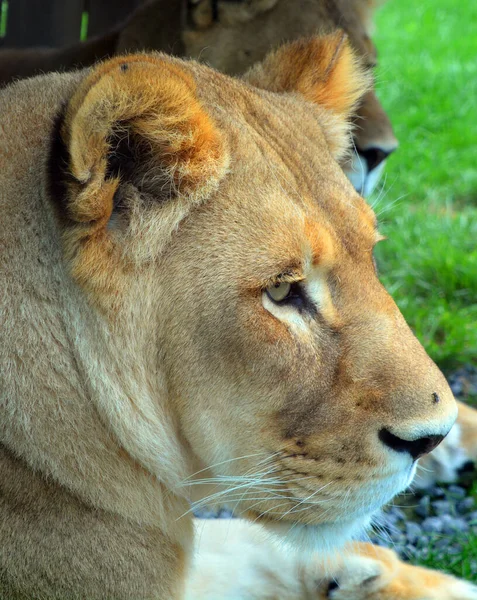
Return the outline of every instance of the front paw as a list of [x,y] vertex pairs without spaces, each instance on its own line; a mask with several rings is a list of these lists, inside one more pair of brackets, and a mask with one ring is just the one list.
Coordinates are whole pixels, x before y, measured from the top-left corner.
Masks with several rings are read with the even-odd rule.
[[330,578],[318,582],[318,598],[321,600],[363,600],[369,598],[377,598],[376,593],[383,589],[388,583],[386,571],[384,565],[378,561],[362,556],[351,555],[344,559],[340,568],[334,570],[334,575]]
[[368,544],[354,544],[348,554],[344,555],[338,567],[333,569],[333,576],[316,581],[317,589],[317,599],[322,600],[477,600],[477,586],[436,571],[403,563],[393,551]]

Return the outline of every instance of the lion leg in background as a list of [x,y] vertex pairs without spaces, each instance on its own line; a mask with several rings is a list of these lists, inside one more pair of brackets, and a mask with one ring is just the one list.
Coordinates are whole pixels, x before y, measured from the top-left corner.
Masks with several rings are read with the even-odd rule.
[[339,557],[332,556],[325,562],[314,555],[310,557],[272,538],[260,525],[236,519],[232,520],[196,520],[196,548],[193,565],[186,586],[186,600],[311,600],[477,600],[477,587],[439,572],[409,565],[401,561],[393,551],[366,543],[349,544]]
[[466,452],[469,460],[477,463],[477,410],[463,402],[457,402],[459,411],[458,415],[457,424],[459,425],[461,432],[461,436],[462,446]]

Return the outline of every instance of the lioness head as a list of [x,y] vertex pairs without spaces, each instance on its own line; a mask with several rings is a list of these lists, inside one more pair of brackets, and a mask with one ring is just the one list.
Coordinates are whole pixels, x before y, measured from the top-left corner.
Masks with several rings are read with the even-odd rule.
[[[53,185],[56,194],[66,259],[75,280],[107,325],[102,362],[111,364],[111,376],[124,393],[120,409],[118,396],[102,394],[103,416],[127,452],[181,495],[188,497],[196,470],[202,482],[218,484],[216,499],[234,504],[238,512],[270,521],[311,525],[328,540],[341,531],[348,533],[412,480],[417,459],[440,443],[456,419],[456,406],[445,380],[407,326],[395,303],[377,279],[372,247],[380,240],[374,213],[348,182],[337,162],[346,150],[349,134],[348,117],[370,82],[341,31],[322,38],[285,45],[248,73],[246,82],[235,80],[196,63],[188,63],[161,55],[135,55],[116,58],[97,67],[84,79],[69,102],[60,127],[62,155],[52,153]],[[176,483],[164,465],[175,470]]]
[[[345,30],[352,46],[368,67],[374,68],[377,63],[376,49],[370,37],[373,29],[372,19],[376,1],[372,0],[189,0],[188,23],[183,36],[186,55],[205,61],[222,71],[231,74],[241,74],[256,62],[262,60],[267,52],[283,43],[339,27]],[[382,172],[386,158],[396,149],[397,143],[390,121],[374,91],[370,89],[361,99],[354,117],[354,145],[356,151],[342,159],[341,164],[357,191],[366,196],[372,192]]]

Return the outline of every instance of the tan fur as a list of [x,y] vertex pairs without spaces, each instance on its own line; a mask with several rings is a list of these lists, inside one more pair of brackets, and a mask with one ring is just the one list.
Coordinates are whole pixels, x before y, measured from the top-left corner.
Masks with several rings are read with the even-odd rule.
[[[413,473],[411,456],[391,449],[378,438],[383,427],[405,440],[447,433],[456,417],[456,406],[445,379],[423,350],[377,278],[371,253],[378,236],[372,211],[348,183],[333,155],[347,137],[345,114],[301,97],[297,90],[275,93],[222,75],[205,66],[160,55],[135,55],[112,60],[91,71],[35,78],[8,87],[0,93],[0,216],[1,220],[0,437],[0,597],[180,599],[192,538],[189,502],[193,497],[231,501],[239,513],[297,535],[299,542],[337,547],[363,527],[374,511],[407,485]],[[311,98],[335,98],[347,80],[362,88],[363,74],[339,34],[312,41],[302,51],[314,65],[334,43],[330,64],[305,93]],[[299,287],[302,304],[273,302],[267,290],[284,282]],[[275,82],[288,67],[285,50],[282,61],[266,61],[268,73]],[[355,97],[352,89],[337,107]],[[328,77],[330,65],[341,77]]]
[[[181,14],[181,8],[185,3],[162,0],[153,0],[145,3],[116,31],[70,48],[53,50],[8,50],[0,53],[0,82],[7,82],[16,77],[26,77],[42,71],[70,69],[81,64],[87,66],[100,59],[117,54],[145,49],[163,51],[200,60],[228,74],[242,74],[253,65],[264,58],[267,53],[284,42],[340,28],[344,29],[358,55],[366,65],[376,65],[376,52],[371,41],[372,19],[376,3],[369,0],[258,0],[218,3],[218,21],[213,21],[212,0],[192,1],[188,15]],[[392,152],[398,146],[390,121],[373,90],[369,90],[357,111],[354,130],[355,144],[358,149],[381,148]],[[343,159],[342,164],[348,170],[352,170],[352,162]]]

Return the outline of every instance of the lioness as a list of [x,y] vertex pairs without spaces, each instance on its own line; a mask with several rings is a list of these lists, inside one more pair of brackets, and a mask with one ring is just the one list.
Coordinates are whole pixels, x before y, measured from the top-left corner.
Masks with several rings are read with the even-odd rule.
[[[270,55],[240,82],[200,64],[157,54],[119,57],[88,71],[44,76],[10,85],[0,93],[1,336],[0,425],[0,598],[181,599],[193,536],[189,505],[194,493],[210,497],[212,484],[219,488],[214,497],[235,502],[238,513],[316,547],[337,548],[367,525],[373,512],[410,483],[417,459],[434,448],[448,432],[456,418],[456,405],[444,377],[423,350],[376,276],[371,250],[380,237],[373,212],[346,179],[337,162],[345,154],[349,137],[348,117],[370,82],[342,33],[291,44]],[[449,579],[449,597],[461,598],[462,584]]]
[[[346,31],[355,50],[367,65],[373,68],[376,64],[376,51],[370,37],[373,28],[372,21],[376,0],[192,0],[188,1],[150,0],[138,8],[125,23],[118,26],[116,30],[71,47],[56,49],[11,49],[0,52],[0,82],[8,82],[14,78],[30,76],[40,72],[69,69],[79,65],[89,66],[99,59],[130,51],[145,50],[158,50],[198,59],[228,74],[242,74],[256,62],[262,60],[269,51],[282,43],[339,27]],[[357,190],[364,195],[369,195],[379,180],[387,156],[397,148],[397,142],[390,122],[374,91],[370,89],[361,99],[354,120],[354,145],[357,151],[343,159],[342,165]]]

